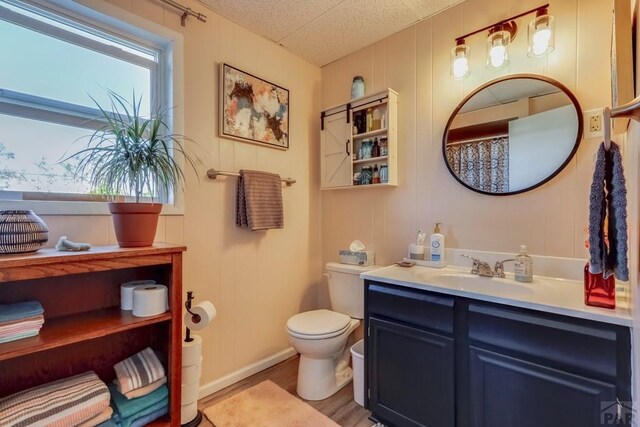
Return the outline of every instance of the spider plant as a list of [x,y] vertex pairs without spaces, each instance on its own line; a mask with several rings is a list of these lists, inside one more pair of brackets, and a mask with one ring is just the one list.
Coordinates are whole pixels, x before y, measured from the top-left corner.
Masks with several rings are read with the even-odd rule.
[[142,97],[137,98],[134,91],[131,103],[115,92],[108,90],[110,109],[102,107],[92,96],[92,99],[101,113],[101,119],[106,124],[91,135],[86,147],[69,157],[79,159],[75,175],[86,177],[93,188],[110,195],[133,195],[137,204],[145,194],[150,196],[152,201],[159,194],[169,194],[170,190],[185,181],[183,168],[174,157],[177,152],[184,158],[185,164],[197,171],[195,160],[185,150],[185,142],[194,142],[182,135],[171,133],[166,120],[166,110],[159,109],[149,117],[141,115]]

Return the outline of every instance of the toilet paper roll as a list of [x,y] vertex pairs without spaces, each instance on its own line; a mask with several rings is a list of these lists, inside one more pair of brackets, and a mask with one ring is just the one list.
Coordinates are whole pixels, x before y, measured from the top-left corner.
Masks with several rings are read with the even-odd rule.
[[197,402],[198,398],[199,387],[199,383],[195,383],[181,386],[181,404],[184,405],[192,403]]
[[189,366],[197,364],[201,360],[202,356],[202,339],[200,336],[191,334],[191,337],[193,340],[189,342],[182,341],[182,366]]
[[187,312],[184,317],[184,322],[185,326],[192,330],[198,331],[204,329],[216,317],[217,311],[214,305],[209,301],[202,301],[202,302],[191,307],[191,311],[196,315],[193,315]]
[[144,286],[134,288],[133,293],[133,315],[137,317],[146,317],[158,315],[163,313],[167,310],[168,302],[168,290],[166,286],[157,284],[149,284]]
[[182,425],[186,424],[195,419],[197,412],[197,401],[185,405],[181,405],[181,423]]
[[123,283],[120,287],[121,303],[121,310],[132,310],[133,306],[133,290],[137,287],[139,287],[150,284],[156,284],[155,280],[137,280]]
[[186,385],[191,384],[195,382],[199,382],[201,377],[202,365],[202,356],[201,356],[198,363],[191,365],[182,367],[182,385]]

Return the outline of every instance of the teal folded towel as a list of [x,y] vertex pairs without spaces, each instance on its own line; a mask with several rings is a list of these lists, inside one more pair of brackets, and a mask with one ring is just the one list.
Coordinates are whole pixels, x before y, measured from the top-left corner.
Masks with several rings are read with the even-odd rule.
[[102,423],[95,427],[118,427],[118,424],[115,422],[113,417],[108,420]]
[[0,304],[0,322],[7,322],[35,316],[43,314],[44,311],[42,305],[37,301],[25,301],[11,304]]
[[156,390],[142,397],[132,399],[128,399],[117,390],[117,386],[112,383],[108,385],[114,408],[119,417],[119,421],[123,427],[129,427],[133,416],[139,417],[143,412],[151,408],[156,411],[159,407],[155,407],[158,403],[162,403],[166,404],[168,400],[168,389],[165,384]]
[[20,333],[10,336],[2,338],[0,338],[0,344],[3,343],[31,337],[36,336],[39,334],[39,330],[35,331],[30,331],[22,333]]
[[167,414],[168,412],[168,404],[166,403],[162,407],[146,415],[141,416],[133,421],[131,423],[131,427],[141,427],[145,426],[155,420]]

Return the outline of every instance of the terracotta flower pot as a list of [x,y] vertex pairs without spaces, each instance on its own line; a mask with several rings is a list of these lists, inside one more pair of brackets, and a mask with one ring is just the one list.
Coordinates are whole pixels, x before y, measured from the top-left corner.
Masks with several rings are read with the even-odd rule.
[[158,217],[162,208],[162,204],[158,203],[153,204],[149,203],[129,203],[109,202],[109,210],[112,215],[116,237],[120,247],[142,247],[153,245],[157,227]]

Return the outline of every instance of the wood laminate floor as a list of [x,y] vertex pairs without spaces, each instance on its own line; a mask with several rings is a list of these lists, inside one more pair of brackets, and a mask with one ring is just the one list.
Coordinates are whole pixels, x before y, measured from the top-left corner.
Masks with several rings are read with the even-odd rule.
[[[270,380],[296,397],[296,386],[299,356],[295,356],[276,365],[200,400],[198,405],[201,410],[234,395],[263,381]],[[342,427],[371,427],[373,423],[368,419],[370,412],[357,404],[353,399],[353,385],[349,384],[333,396],[321,401],[304,401],[333,420]],[[200,425],[204,427],[214,427],[205,416],[203,421]]]

